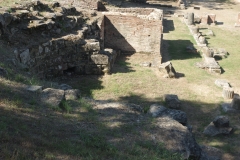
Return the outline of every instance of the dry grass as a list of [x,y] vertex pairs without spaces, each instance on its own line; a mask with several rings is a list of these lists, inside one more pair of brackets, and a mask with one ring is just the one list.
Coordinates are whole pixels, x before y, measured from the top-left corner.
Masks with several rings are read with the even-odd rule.
[[[85,102],[82,100],[65,102],[64,109],[56,108],[54,110],[39,102],[38,95],[32,95],[23,90],[23,83],[28,84],[38,84],[48,86],[52,85],[26,76],[23,71],[19,71],[15,68],[7,63],[1,62],[1,66],[5,68],[9,68],[10,77],[8,79],[0,78],[0,143],[0,159],[110,159],[114,157],[117,159],[156,159],[165,154],[161,159],[174,159],[174,156],[162,148],[162,144],[152,144],[145,134],[152,128],[147,124],[151,123],[151,119],[147,119],[139,128],[139,124],[131,121],[136,115],[131,115],[125,119],[132,123],[123,123],[123,121],[117,121],[118,115],[128,115],[124,110],[120,114],[119,111],[113,112],[110,117],[104,117]],[[166,32],[164,36],[165,43],[169,45],[168,51],[170,55],[170,59],[177,72],[181,73],[183,76],[177,79],[163,79],[155,68],[148,68],[140,67],[139,63],[145,61],[151,61],[151,55],[139,54],[119,57],[114,67],[113,74],[106,76],[79,76],[66,81],[58,80],[81,90],[83,95],[92,97],[99,100],[120,101],[138,104],[143,106],[146,112],[152,103],[159,103],[164,105],[163,98],[163,94],[177,94],[183,103],[182,110],[186,112],[190,123],[193,127],[193,130],[199,143],[216,147],[222,149],[225,153],[223,159],[237,159],[240,155],[240,136],[239,115],[235,114],[229,115],[231,125],[235,128],[235,132],[231,135],[227,136],[220,136],[215,138],[209,137],[205,137],[202,133],[203,129],[218,115],[228,115],[221,111],[219,106],[224,100],[221,96],[221,89],[214,85],[215,79],[220,78],[228,79],[236,92],[240,94],[240,86],[239,79],[240,75],[238,63],[240,58],[239,53],[239,33],[221,29],[217,26],[211,28],[214,32],[216,36],[208,39],[209,46],[226,48],[230,55],[227,59],[222,59],[219,63],[225,71],[222,75],[212,75],[203,70],[199,69],[194,66],[195,62],[201,61],[200,53],[196,52],[187,52],[186,46],[195,44],[195,43],[186,26],[177,18],[169,19],[165,24]],[[114,119],[114,127],[112,127],[113,123],[97,121],[102,118],[108,118],[109,121]],[[3,58],[8,56],[4,50]],[[10,1],[4,1],[7,6]]]

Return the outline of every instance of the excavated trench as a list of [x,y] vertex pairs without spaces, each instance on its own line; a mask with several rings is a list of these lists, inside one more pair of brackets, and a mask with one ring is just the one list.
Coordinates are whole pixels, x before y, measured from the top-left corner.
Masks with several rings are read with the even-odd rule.
[[[142,9],[138,8],[122,9],[116,9],[104,12],[99,12],[92,10],[86,10],[77,8],[70,6],[64,6],[57,2],[49,3],[43,3],[39,1],[35,1],[22,6],[17,6],[11,9],[12,13],[4,12],[0,14],[0,23],[1,33],[0,39],[11,46],[15,55],[18,65],[19,66],[42,78],[49,78],[59,76],[66,74],[108,74],[110,73],[117,55],[121,53],[129,53],[142,52],[154,54],[157,61],[161,64],[161,58],[162,22],[163,13],[162,10],[147,8]],[[96,1],[97,10],[104,10],[103,5]]]

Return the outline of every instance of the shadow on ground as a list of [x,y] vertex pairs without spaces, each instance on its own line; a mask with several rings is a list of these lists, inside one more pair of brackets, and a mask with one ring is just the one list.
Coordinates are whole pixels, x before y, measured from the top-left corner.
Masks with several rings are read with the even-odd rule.
[[[1,142],[0,159],[34,159],[38,158],[43,159],[154,159],[158,158],[167,159],[174,159],[179,160],[179,156],[172,154],[164,149],[162,142],[157,142],[150,137],[157,129],[152,118],[146,114],[130,109],[125,106],[120,107],[115,107],[111,104],[106,107],[104,102],[120,103],[111,100],[101,101],[97,101],[102,103],[100,107],[94,109],[88,103],[81,101],[76,101],[72,109],[69,113],[59,110],[55,110],[38,101],[30,103],[23,99],[27,96],[19,90],[21,89],[14,87],[8,87],[9,92],[14,91],[14,96],[4,97],[1,91],[0,108],[0,140]],[[201,137],[202,130],[212,119],[211,113],[216,111],[214,109],[207,112],[202,111],[201,106],[210,106],[215,105],[198,102],[192,102],[184,99],[182,110],[186,112],[189,119],[189,123],[193,125],[193,129],[197,136]],[[120,97],[120,101],[137,104],[145,107],[144,110],[146,112],[151,104],[156,103],[164,104],[161,100],[153,102],[145,98],[144,95],[134,95],[126,97]],[[233,149],[228,143],[229,135],[225,139],[219,138],[213,138],[218,141],[221,141],[222,145],[220,148],[229,147]],[[235,150],[232,150],[231,153],[236,154]],[[16,95],[18,98],[19,102],[16,102]],[[10,101],[14,105],[8,105]],[[165,136],[165,144],[168,141]],[[170,140],[172,138],[166,137]],[[210,137],[208,140],[211,141]]]

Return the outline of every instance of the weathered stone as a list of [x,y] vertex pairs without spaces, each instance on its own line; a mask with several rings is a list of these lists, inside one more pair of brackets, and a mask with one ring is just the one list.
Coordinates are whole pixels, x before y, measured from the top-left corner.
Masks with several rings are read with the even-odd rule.
[[206,44],[206,40],[205,37],[201,36],[199,38],[198,36],[199,43],[202,44]]
[[237,110],[240,110],[240,97],[239,96],[235,96],[234,98],[233,96],[233,99],[231,103],[231,107]]
[[221,160],[222,158],[223,152],[219,149],[214,147],[202,145],[200,146],[202,150],[202,154],[204,154],[203,158],[202,156],[200,160]]
[[67,100],[77,100],[80,96],[80,91],[77,89],[68,89],[64,91],[66,101]]
[[107,65],[109,62],[109,57],[106,55],[101,54],[97,54],[95,55],[91,55],[91,59],[94,64],[102,64],[105,65],[103,64]]
[[169,62],[162,63],[162,64],[158,66],[158,68],[161,74],[163,74],[163,77],[168,78],[175,78],[176,74],[176,72],[173,66],[172,67],[172,63],[168,61]]
[[214,126],[219,128],[220,127],[229,127],[229,118],[226,116],[218,116],[213,120],[213,124],[216,125]]
[[201,24],[205,24],[204,25],[208,24],[208,17],[209,16],[205,15],[201,17]]
[[37,86],[33,85],[35,86],[27,86],[26,89],[27,91],[34,92],[41,92],[42,90],[42,86]]
[[231,133],[233,129],[230,127],[216,127],[212,121],[204,130],[203,134],[210,136],[214,136],[223,134],[224,135],[229,134]]
[[228,54],[228,52],[223,48],[217,48],[219,49],[215,49],[214,56],[215,57],[223,58],[227,58]]
[[188,17],[187,22],[188,25],[193,25],[194,23],[194,13],[188,13]]
[[152,104],[154,105],[151,105],[149,110],[148,112],[154,117],[168,117],[173,119],[184,125],[188,124],[187,123],[187,117],[185,112],[173,109],[167,109],[166,107],[156,104]]
[[165,148],[174,152],[178,153],[184,157],[184,159],[189,159],[190,157],[194,159],[200,159],[202,155],[201,154],[202,151],[199,145],[197,144],[195,139],[193,135],[189,129],[170,117],[157,117],[156,122],[157,130],[153,132],[155,140],[159,141],[165,144]]
[[208,14],[208,24],[215,23],[216,15],[214,14]]
[[60,106],[61,103],[64,98],[64,90],[58,89],[47,88],[43,90],[41,96],[41,100],[42,102],[55,107],[58,106]]
[[213,53],[214,54],[213,50],[211,50],[211,49],[207,47],[203,47],[202,49],[203,53],[204,54],[208,57],[213,57]]
[[191,27],[191,29],[193,34],[197,34],[199,32],[199,28],[196,26],[195,26]]
[[30,59],[29,49],[25,50],[24,52],[20,53],[20,57],[21,63],[26,64]]
[[194,23],[201,23],[201,18],[199,17],[194,17]]
[[234,92],[233,88],[226,86],[225,87],[224,85],[222,94],[223,98],[228,99],[232,99],[234,96]]
[[236,109],[232,108],[231,104],[227,103],[224,103],[221,105],[223,112],[228,113],[235,113],[238,111]]
[[169,108],[176,109],[180,109],[181,105],[181,104],[180,100],[179,100],[177,95],[167,94],[164,95],[164,99],[166,103],[166,104]]
[[230,87],[230,85],[227,80],[222,79],[218,79],[216,80],[215,81],[215,85],[217,85],[217,86],[222,88],[225,87]]
[[166,110],[167,108],[161,105],[156,104],[152,104],[150,107],[149,111],[148,112],[153,116],[151,117],[156,117]]
[[68,90],[72,89],[72,87],[66,84],[63,84],[59,85],[59,88],[62,90]]

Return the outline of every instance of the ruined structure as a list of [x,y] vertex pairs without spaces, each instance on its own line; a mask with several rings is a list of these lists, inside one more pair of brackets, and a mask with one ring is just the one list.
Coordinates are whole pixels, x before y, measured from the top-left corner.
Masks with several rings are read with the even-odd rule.
[[148,8],[144,9],[133,8],[125,9],[117,9],[107,12],[96,12],[96,10],[101,11],[106,9],[100,1],[93,0],[89,1],[82,1],[81,7],[88,6],[89,9],[95,9],[88,11],[69,6],[63,6],[57,2],[44,4],[39,1],[35,1],[24,6],[19,6],[12,9],[13,13],[4,13],[0,15],[1,39],[5,40],[15,48],[14,52],[19,65],[31,72],[36,73],[41,77],[52,77],[61,75],[65,73],[70,74],[73,72],[77,74],[99,74],[110,73],[118,53],[126,54],[140,52],[150,53],[154,55],[159,63],[161,63],[161,55],[160,51],[161,47],[162,31],[162,19],[163,14],[162,10]]

